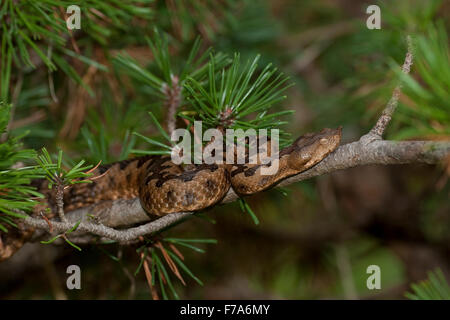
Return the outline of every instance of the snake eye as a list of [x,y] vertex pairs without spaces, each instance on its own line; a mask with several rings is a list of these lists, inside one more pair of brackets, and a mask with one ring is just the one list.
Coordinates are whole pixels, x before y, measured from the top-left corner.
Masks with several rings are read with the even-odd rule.
[[320,144],[324,145],[328,143],[328,139],[324,138],[322,138],[319,140]]

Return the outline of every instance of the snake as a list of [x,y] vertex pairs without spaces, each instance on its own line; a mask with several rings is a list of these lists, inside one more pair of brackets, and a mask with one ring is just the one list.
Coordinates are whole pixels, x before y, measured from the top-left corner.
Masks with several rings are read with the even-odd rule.
[[334,129],[324,128],[320,132],[304,134],[298,138],[289,146],[281,150],[278,155],[278,170],[272,174],[263,174],[262,170],[271,166],[271,163],[264,164],[259,161],[255,163],[233,164],[220,163],[191,165],[187,166],[175,164],[169,155],[149,155],[125,160],[98,167],[91,173],[95,176],[102,176],[91,183],[75,184],[64,193],[64,210],[69,211],[108,200],[139,198],[142,207],[152,219],[176,212],[199,211],[215,205],[220,202],[231,188],[240,196],[247,196],[271,188],[282,180],[305,171],[320,162],[338,147],[341,139],[341,128]]
[[[242,164],[219,163],[190,165],[175,164],[169,155],[148,155],[124,160],[96,167],[90,171],[94,178],[90,179],[91,183],[79,183],[71,185],[63,192],[64,212],[91,206],[95,207],[112,200],[139,198],[141,205],[151,220],[176,212],[199,211],[220,203],[231,188],[241,197],[254,194],[272,187],[281,181],[309,169],[323,160],[339,146],[341,138],[341,127],[334,129],[324,128],[320,132],[303,134],[287,147],[281,150],[272,161],[278,161],[277,171],[263,175],[263,170],[269,168],[273,163],[263,163],[258,152],[256,163],[248,161]],[[18,250],[33,235],[33,229],[22,226],[18,228],[10,228],[8,236],[0,242],[0,261],[7,259]],[[55,190],[49,188],[47,179],[40,179],[32,183],[44,196],[44,200],[35,206],[32,215],[47,216],[46,219],[53,218],[57,209]],[[270,147],[270,139],[265,147]],[[23,224],[18,220],[18,226]]]

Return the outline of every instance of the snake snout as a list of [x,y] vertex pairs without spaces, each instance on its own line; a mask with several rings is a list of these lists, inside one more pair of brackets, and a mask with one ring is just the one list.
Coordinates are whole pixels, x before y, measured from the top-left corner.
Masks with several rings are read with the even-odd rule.
[[322,160],[330,153],[336,149],[340,143],[341,137],[341,132],[342,126],[335,129],[325,128],[317,133],[307,133],[296,140],[293,145],[294,149],[289,156],[288,163],[290,168],[301,171],[305,170],[309,168]]

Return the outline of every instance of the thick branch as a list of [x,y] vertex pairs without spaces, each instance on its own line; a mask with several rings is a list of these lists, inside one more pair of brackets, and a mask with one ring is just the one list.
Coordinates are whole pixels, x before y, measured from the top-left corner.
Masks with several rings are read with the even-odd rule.
[[431,141],[396,141],[374,140],[368,143],[362,139],[362,140],[341,146],[332,154],[317,165],[309,170],[293,177],[287,179],[280,184],[280,186],[286,185],[313,177],[340,170],[365,165],[386,165],[415,163],[436,164],[443,160],[450,155],[450,141],[437,142]]
[[[340,146],[337,150],[311,169],[282,181],[278,186],[283,186],[314,177],[340,170],[358,166],[379,164],[381,165],[415,163],[436,164],[450,155],[450,141],[439,142],[423,141],[412,141],[402,142],[362,139],[362,140]],[[109,201],[109,205],[102,204],[100,211],[93,206],[66,213],[67,218],[72,222],[65,223],[61,222],[52,222],[55,233],[60,233],[70,229],[75,221],[84,220],[77,229],[77,233],[84,232],[92,233],[99,236],[121,242],[126,242],[134,240],[140,236],[147,235],[159,231],[176,222],[193,214],[186,212],[170,214],[151,222],[139,203],[139,199]],[[26,224],[40,229],[49,230],[49,226],[46,221],[31,217],[24,220]],[[238,198],[235,192],[231,189],[221,203],[232,202]],[[98,224],[88,222],[86,214],[95,212]],[[121,230],[112,229],[115,227],[125,226],[138,223],[146,223],[140,226]]]

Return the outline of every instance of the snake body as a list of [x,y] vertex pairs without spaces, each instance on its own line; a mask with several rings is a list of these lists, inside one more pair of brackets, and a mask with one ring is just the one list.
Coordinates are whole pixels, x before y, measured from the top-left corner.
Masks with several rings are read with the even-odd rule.
[[94,177],[101,174],[101,178],[95,180],[91,183],[75,184],[64,193],[65,210],[68,211],[98,203],[105,200],[128,199],[139,197],[141,204],[150,217],[155,218],[174,212],[191,211],[197,211],[211,206],[221,201],[231,186],[238,195],[250,195],[269,188],[286,178],[299,173],[315,165],[336,149],[340,142],[341,136],[341,128],[335,129],[326,128],[317,133],[310,133],[300,136],[293,144],[279,152],[278,161],[278,170],[269,176],[261,173],[262,168],[271,165],[258,162],[254,164],[207,164],[193,165],[186,167],[174,164],[169,156],[145,156],[114,163],[97,168],[93,173]]

